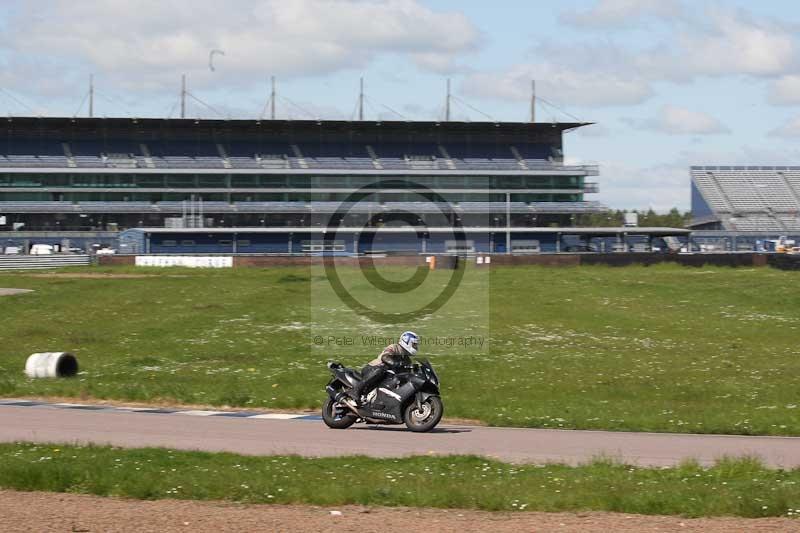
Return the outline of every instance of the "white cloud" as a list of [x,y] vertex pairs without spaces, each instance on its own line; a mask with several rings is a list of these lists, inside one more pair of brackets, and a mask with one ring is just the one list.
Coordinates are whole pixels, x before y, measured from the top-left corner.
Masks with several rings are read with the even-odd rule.
[[424,70],[440,74],[452,74],[469,71],[470,67],[458,63],[458,57],[452,53],[429,52],[413,53],[411,56],[416,65]]
[[729,133],[729,129],[718,120],[705,112],[695,111],[672,105],[663,105],[660,110],[657,117],[646,119],[624,119],[625,122],[638,129],[648,130],[675,135],[701,135]]
[[593,138],[600,138],[609,137],[612,133],[611,129],[606,126],[602,124],[592,124],[577,129],[575,133],[577,135],[580,137]]
[[561,23],[589,30],[603,30],[642,29],[648,19],[661,23],[669,35],[658,48],[661,52],[645,51],[636,61],[638,66],[653,69],[652,75],[669,77],[741,74],[757,76],[770,76],[783,74],[798,67],[798,54],[795,28],[781,20],[756,16],[747,10],[730,7],[721,2],[702,6],[682,0],[599,0],[589,9],[567,11],[560,17]]
[[800,104],[800,75],[791,75],[783,76],[773,81],[770,85],[768,96],[770,103],[777,105],[796,105]]
[[[462,13],[436,11],[420,4],[417,0],[245,0],[224,4],[216,0],[138,0],[86,0],[79,2],[48,0],[21,4],[0,40],[10,51],[30,57],[58,58],[65,63],[77,64],[115,80],[119,86],[132,89],[152,89],[175,83],[179,72],[192,74],[193,85],[211,85],[225,78],[226,84],[251,83],[271,73],[288,77],[324,74],[348,68],[363,67],[380,54],[390,53],[408,57],[422,67],[440,71],[456,68],[458,56],[476,49],[482,39],[478,30]],[[226,55],[215,57],[216,74],[208,70],[208,55],[211,49],[223,49]]]
[[[467,77],[464,87],[467,92],[475,96],[520,100],[529,98],[530,79],[542,80],[542,95],[564,104],[595,107],[615,105],[636,105],[648,100],[655,92],[654,85],[661,82],[688,83],[699,78],[741,76],[768,79],[797,72],[800,67],[797,33],[784,22],[754,15],[748,11],[725,8],[699,9],[690,18],[687,4],[677,1],[664,2],[658,1],[604,0],[587,10],[569,12],[562,17],[570,25],[584,25],[593,29],[607,29],[615,24],[625,24],[641,29],[641,17],[649,16],[662,22],[654,40],[645,44],[633,40],[621,46],[607,32],[595,37],[590,31],[583,42],[542,41],[531,47],[530,56],[538,59],[527,63],[516,63],[494,72],[475,73]],[[775,98],[787,101],[794,86],[788,87],[789,81],[776,83]]]
[[697,75],[714,75],[743,74],[755,76],[769,76],[782,74],[794,66],[797,60],[797,45],[793,32],[775,20],[759,19],[744,11],[734,11],[718,9],[709,12],[706,24],[699,26],[687,26],[679,35],[680,60],[686,63],[687,67]]
[[800,114],[790,119],[781,126],[770,131],[768,135],[772,137],[800,138]]
[[683,6],[679,0],[599,0],[595,5],[587,10],[568,10],[558,18],[563,23],[585,29],[621,29],[630,28],[634,21],[649,16],[660,18],[670,18],[680,15],[683,11]]
[[689,187],[688,166],[680,162],[668,163],[650,166],[638,166],[626,161],[603,161],[600,166],[601,174],[600,193],[596,199],[613,208],[620,209],[644,209],[651,208],[658,212],[666,212],[675,206],[684,211],[689,208]]
[[535,64],[517,64],[502,72],[487,72],[475,73],[466,77],[464,83],[464,92],[474,96],[523,101],[531,98],[531,80],[537,80],[537,91],[547,99],[557,100],[557,104],[596,106],[630,105],[645,102],[652,94],[652,90],[648,83],[640,78],[632,78],[609,72],[604,73],[593,70],[574,69],[562,64],[546,62]]

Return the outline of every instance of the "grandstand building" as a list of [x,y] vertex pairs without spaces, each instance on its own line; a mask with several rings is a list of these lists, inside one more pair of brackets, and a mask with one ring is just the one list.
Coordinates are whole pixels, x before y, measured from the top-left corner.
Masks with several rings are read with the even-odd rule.
[[[0,124],[0,232],[14,230],[59,232],[119,230],[148,227],[243,227],[284,228],[289,233],[324,225],[348,202],[348,227],[381,227],[383,212],[413,213],[422,225],[437,226],[442,215],[464,227],[523,228],[570,226],[575,214],[606,211],[605,207],[584,197],[598,191],[597,184],[586,180],[599,174],[596,166],[564,164],[563,133],[584,125],[578,123],[411,122],[151,119],[120,118],[8,118]],[[511,230],[504,242],[492,243],[493,252],[509,248]]]
[[692,227],[696,240],[722,238],[726,240],[725,247],[732,250],[753,250],[758,240],[787,236],[800,240],[800,166],[694,166],[690,168],[691,182]]

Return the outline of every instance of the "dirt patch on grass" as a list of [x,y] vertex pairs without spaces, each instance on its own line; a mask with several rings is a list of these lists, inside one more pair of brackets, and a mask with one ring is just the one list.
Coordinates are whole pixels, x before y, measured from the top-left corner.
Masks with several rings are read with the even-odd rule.
[[33,292],[33,290],[26,289],[4,288],[0,288],[0,296],[6,296],[11,295],[22,294],[26,293]]
[[662,531],[726,532],[733,531],[772,532],[800,531],[800,521],[784,518],[747,519],[727,518],[686,519],[679,517],[650,516],[597,512],[576,513],[490,512],[459,510],[343,506],[333,508],[291,505],[250,505],[219,502],[204,502],[173,500],[144,501],[58,493],[0,491],[0,528],[6,532],[99,531],[217,532],[222,531],[331,531],[342,532],[403,531],[470,532],[487,531],[504,532],[535,531],[596,532],[621,531],[637,532]]

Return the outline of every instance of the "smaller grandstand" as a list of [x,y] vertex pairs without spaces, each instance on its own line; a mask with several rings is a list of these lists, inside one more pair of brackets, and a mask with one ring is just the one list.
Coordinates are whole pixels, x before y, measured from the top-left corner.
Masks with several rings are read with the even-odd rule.
[[692,229],[702,231],[706,230],[760,234],[765,236],[800,234],[800,166],[694,166],[690,168],[692,188]]

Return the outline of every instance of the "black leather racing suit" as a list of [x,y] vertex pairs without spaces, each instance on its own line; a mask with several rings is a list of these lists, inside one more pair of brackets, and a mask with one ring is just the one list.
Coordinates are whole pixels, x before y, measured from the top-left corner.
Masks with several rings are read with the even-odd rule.
[[370,392],[384,377],[387,369],[413,365],[411,359],[407,351],[398,344],[391,344],[385,348],[377,358],[369,362],[362,370],[362,380],[353,387],[352,392],[353,398],[359,401],[362,395]]

